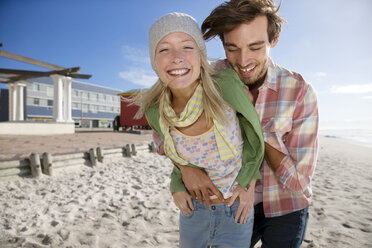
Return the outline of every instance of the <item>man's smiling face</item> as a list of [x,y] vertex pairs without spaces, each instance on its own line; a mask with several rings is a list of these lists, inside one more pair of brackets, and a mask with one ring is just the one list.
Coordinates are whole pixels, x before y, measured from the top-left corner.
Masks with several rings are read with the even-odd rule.
[[254,84],[265,76],[268,66],[268,61],[270,49],[276,45],[278,39],[274,39],[271,44],[269,41],[267,29],[268,25],[267,16],[259,16],[249,23],[243,23],[241,24],[231,31],[224,33],[224,47],[226,56],[228,60],[238,74],[240,78],[245,84],[250,85]]

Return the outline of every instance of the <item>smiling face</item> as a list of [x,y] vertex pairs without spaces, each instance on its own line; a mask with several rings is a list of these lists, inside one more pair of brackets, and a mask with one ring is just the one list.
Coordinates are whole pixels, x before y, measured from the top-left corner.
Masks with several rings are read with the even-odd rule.
[[274,39],[271,44],[268,38],[268,34],[267,30],[268,24],[266,16],[259,16],[249,23],[242,23],[230,32],[224,33],[224,46],[226,57],[243,82],[248,85],[252,85],[256,83],[264,77],[267,71],[270,48],[274,47],[277,43],[277,39]]
[[194,39],[188,34],[180,32],[174,32],[176,33],[171,33],[162,38],[156,47],[155,52],[155,60],[156,66],[160,80],[172,90],[183,90],[187,89],[194,90],[197,84],[200,73],[201,62],[200,61],[200,51]]

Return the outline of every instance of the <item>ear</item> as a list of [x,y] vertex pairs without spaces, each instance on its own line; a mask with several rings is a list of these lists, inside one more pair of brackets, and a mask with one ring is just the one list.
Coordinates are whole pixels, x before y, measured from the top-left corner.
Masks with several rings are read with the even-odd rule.
[[271,42],[271,43],[270,47],[273,48],[276,46],[279,40],[279,36],[275,37]]

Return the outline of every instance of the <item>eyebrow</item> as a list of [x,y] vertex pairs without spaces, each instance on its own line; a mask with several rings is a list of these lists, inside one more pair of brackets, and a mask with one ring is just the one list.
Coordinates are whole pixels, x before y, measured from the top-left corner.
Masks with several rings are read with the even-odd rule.
[[[182,40],[181,43],[189,42],[193,42],[193,40],[191,39],[185,39],[187,40]],[[164,41],[163,42],[159,42],[159,44],[168,44],[171,42]]]
[[[263,41],[257,41],[252,43],[248,45],[250,47],[264,44],[266,42],[262,40]],[[236,44],[232,43],[224,43],[224,46],[231,47],[238,47]]]

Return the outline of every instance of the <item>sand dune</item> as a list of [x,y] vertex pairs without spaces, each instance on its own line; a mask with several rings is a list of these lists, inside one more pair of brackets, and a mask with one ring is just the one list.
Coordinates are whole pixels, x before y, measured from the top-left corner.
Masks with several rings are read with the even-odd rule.
[[[168,159],[158,155],[139,151],[136,157],[108,160],[94,168],[86,166],[61,170],[52,177],[44,176],[40,179],[22,178],[0,183],[0,247],[113,247],[178,247],[178,211],[173,203],[169,190],[169,176],[172,166]],[[363,147],[330,138],[321,138],[321,148],[313,184],[314,199],[310,210],[310,220],[305,241],[301,247],[371,247],[372,241],[372,189],[372,153],[370,148]]]

